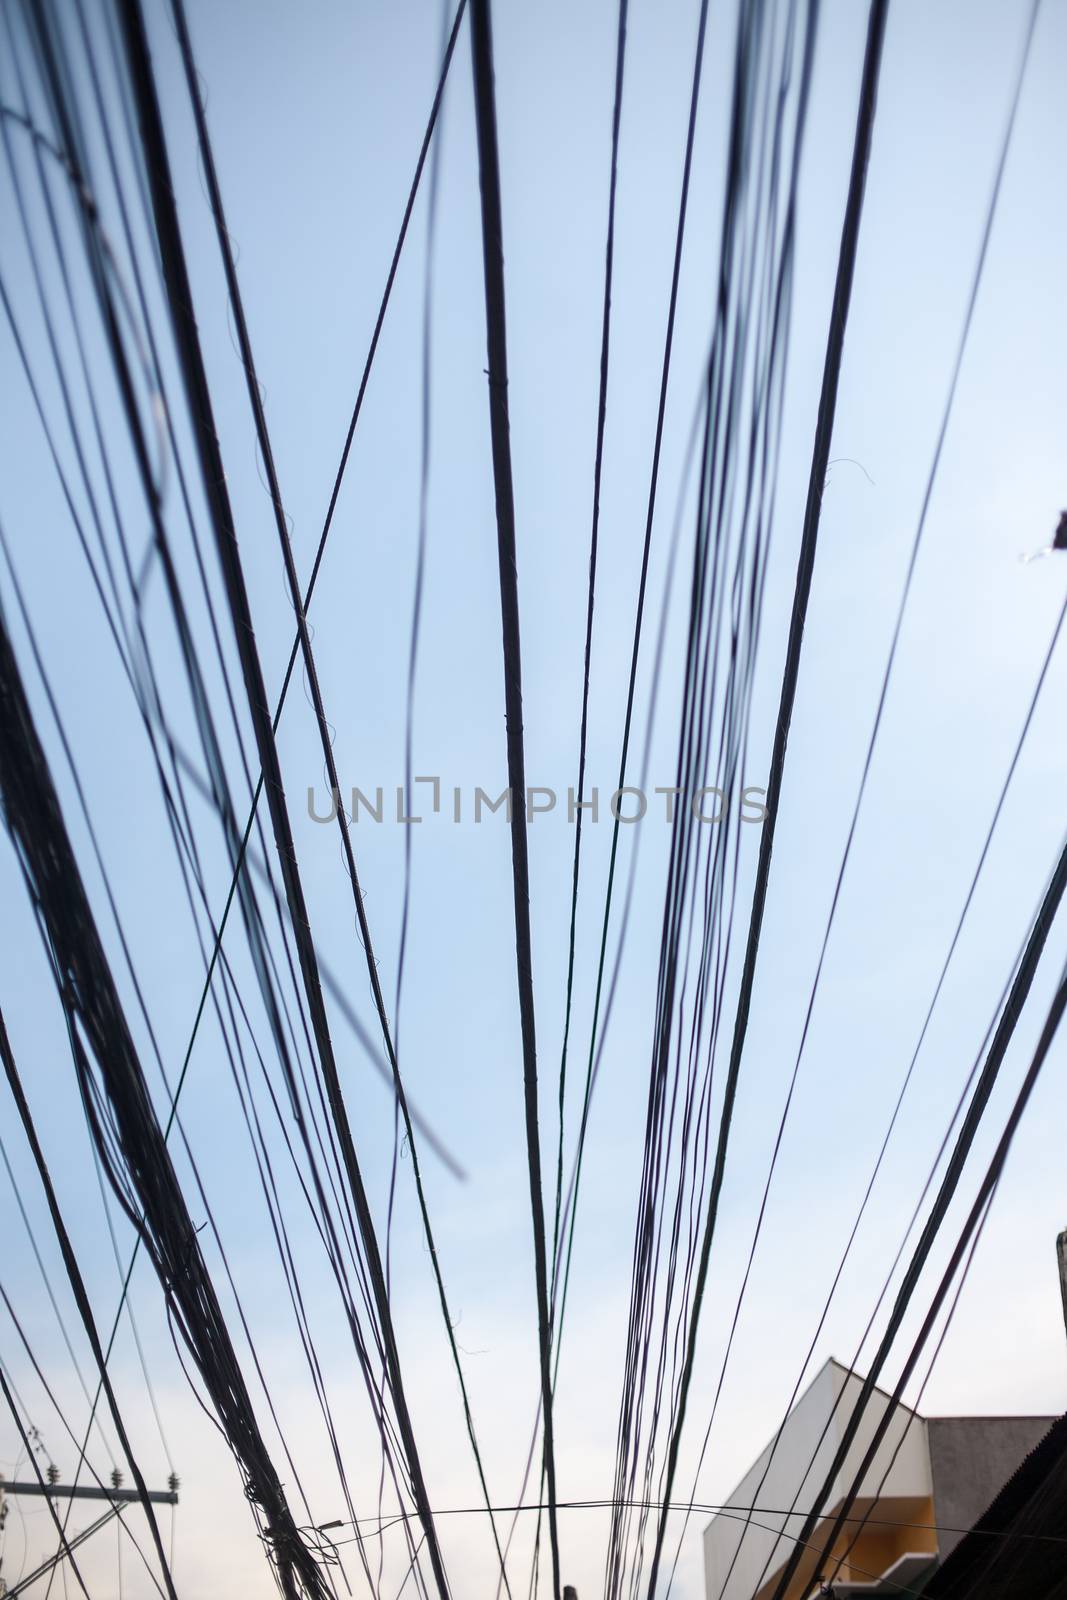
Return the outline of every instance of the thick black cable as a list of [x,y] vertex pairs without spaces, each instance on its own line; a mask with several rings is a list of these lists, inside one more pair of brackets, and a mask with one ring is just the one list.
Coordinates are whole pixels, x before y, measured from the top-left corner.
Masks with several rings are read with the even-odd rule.
[[[310,605],[374,361],[433,132],[466,0],[460,2],[421,147],[370,343],[318,547],[303,601],[305,613]],[[213,949],[173,1098],[175,1106],[182,1091],[221,947],[229,913],[243,883],[242,866],[263,786],[263,773],[261,768],[248,818],[240,840],[231,880],[214,940]],[[377,1066],[378,1060],[347,997],[334,987],[334,997]],[[299,636],[294,640],[271,726],[277,729],[299,648]],[[428,1127],[420,1123],[423,1133],[456,1176],[464,1175]],[[108,1347],[112,1346],[131,1278],[137,1248],[135,1244]],[[77,515],[71,500],[71,513],[80,531]]]
[[[280,1484],[261,1437],[221,1311],[150,1097],[67,833],[46,758],[38,738],[5,626],[0,625],[0,786],[4,813],[53,963],[84,1103],[112,1188],[145,1245],[209,1392],[255,1500],[267,1517],[276,1561],[288,1595],[324,1596],[321,1574],[300,1542]],[[5,1069],[40,1171],[68,1271],[125,1452],[130,1454],[89,1304],[54,1195],[5,1034],[0,1034]],[[131,1457],[131,1468],[141,1493],[165,1573],[163,1546],[139,1470]]]
[[428,1551],[442,1600],[448,1600],[448,1587],[404,1389],[380,1251],[337,1072],[316,957],[254,632],[197,326],[156,89],[139,0],[120,0],[120,13],[130,78],[137,106],[171,315],[213,527],[256,737],[256,742],[321,1070],[356,1211],[382,1337],[388,1357],[392,1395],[416,1503],[422,1511]]
[[[64,168],[74,185],[77,192],[81,198],[82,205],[82,209],[89,223],[95,229],[96,208],[91,195],[88,190],[85,183],[81,178],[80,171],[74,158],[70,156],[64,156],[59,152],[59,156],[62,161]],[[125,1301],[125,1294],[124,1294],[119,1306],[116,1316],[115,1322],[112,1328],[112,1331],[105,1354],[105,1362],[109,1359],[110,1353],[114,1343],[114,1339],[117,1332],[119,1320],[121,1315],[122,1307]],[[145,709],[138,691],[136,681],[131,680],[134,688],[135,697],[142,712],[142,716],[146,715]],[[102,1391],[102,1386],[98,1386],[96,1402],[95,1400],[90,1417],[89,1428],[91,1430],[93,1420],[95,1416],[96,1404],[98,1403],[100,1395]],[[158,754],[156,754],[156,760],[157,768],[159,768],[161,781],[164,786],[164,790],[166,793],[166,780],[160,767]],[[118,507],[114,502],[113,495],[112,497],[114,510],[121,537],[121,521],[119,517]],[[143,649],[145,653],[145,661],[149,663],[150,659],[147,653],[147,644],[144,638],[142,629],[142,636],[141,641]],[[97,434],[100,441],[102,452],[104,448],[103,442],[98,422],[97,429]],[[86,380],[90,388],[90,397],[92,401],[92,388],[87,372],[86,375]],[[115,912],[114,902],[109,890],[109,899],[112,904],[112,910]],[[64,747],[67,751],[68,759],[70,755],[69,749],[64,738]],[[63,270],[64,281],[67,282],[67,277],[65,264]],[[92,492],[87,478],[87,490],[92,498]],[[129,960],[129,952],[124,940],[124,950]],[[150,1034],[152,1033],[151,1022],[146,1018]],[[43,302],[43,308],[45,312],[46,320],[48,316],[47,307]],[[158,692],[155,687],[153,679],[153,692],[158,696]],[[57,250],[61,250],[57,236],[56,240]],[[84,806],[84,799],[81,794],[80,785],[79,787],[79,796],[82,800]],[[76,314],[72,303],[71,310],[76,319]],[[92,826],[91,821],[89,823],[90,833],[92,836]],[[80,1457],[78,1470],[80,1471],[81,1461],[84,1457]],[[172,1103],[172,1109],[171,1116],[173,1119],[174,1108]],[[167,1132],[169,1135],[170,1127],[170,1121],[168,1124]],[[159,1057],[158,1047],[156,1048],[157,1060]],[[80,338],[79,339],[79,350],[82,349]],[[94,404],[94,418],[96,416],[95,402]],[[168,811],[172,808],[168,800]],[[135,988],[137,984],[136,976],[134,976]],[[76,772],[75,778],[76,786],[78,782]],[[133,1263],[131,1259],[131,1265],[130,1270],[132,1273],[132,1267]],[[140,1000],[140,991],[138,987],[138,996]],[[53,702],[53,711],[55,712],[56,709]],[[160,1060],[160,1067],[162,1072],[162,1063]],[[52,150],[50,143],[47,147]],[[97,848],[94,840],[94,849]],[[136,1248],[133,1256],[136,1257]],[[88,1442],[88,1433],[85,1441]],[[40,667],[40,662],[38,658],[38,664]],[[97,850],[98,858],[100,852]],[[105,873],[105,883],[106,881],[106,871]],[[32,641],[32,632],[31,634],[31,643]],[[121,925],[120,927],[120,936],[121,934]],[[42,175],[42,183],[43,181],[43,173]],[[51,60],[49,64],[51,67]],[[61,736],[62,738],[62,729],[61,731]],[[143,1007],[143,1000],[142,1003],[142,1009]],[[59,108],[57,107],[57,113]],[[132,583],[132,574],[131,581]],[[153,746],[154,748],[154,739]],[[36,655],[36,647],[35,652]]]
[[[813,60],[815,13],[810,5],[801,34],[801,66],[784,214],[780,211],[787,118],[796,46],[796,6],[790,6],[783,41],[758,4],[743,6],[739,21],[715,328],[706,374],[705,430],[694,559],[685,688],[675,792],[690,796],[706,780],[713,727],[722,721],[716,760],[717,793],[735,796],[732,852],[727,832],[704,852],[685,806],[676,813],[664,914],[642,1182],[635,1242],[624,1393],[619,1412],[615,1495],[621,1500],[633,1497],[647,1377],[654,1373],[654,1396],[647,1440],[644,1504],[650,1505],[654,1453],[670,1348],[667,1326],[677,1279],[682,1283],[682,1304],[673,1339],[671,1390],[689,1308],[695,1222],[703,1207],[702,1147],[707,1147],[711,1076],[739,865],[738,777],[746,744],[754,666],[758,650],[766,553],[773,522],[775,476],[790,312],[797,178]],[[684,1021],[697,898],[690,889],[704,853],[704,931],[692,1005],[688,1072],[681,1106],[681,1039],[672,1047],[673,1011]],[[616,1593],[624,1571],[629,1514],[614,1521],[607,1594]],[[677,1122],[681,1145],[673,1218],[662,1264],[666,1196]],[[650,1369],[650,1344],[660,1270],[665,1270],[663,1333],[654,1367]],[[694,1168],[688,1208],[690,1240],[684,1262],[678,1258],[689,1162]],[[630,1591],[638,1592],[648,1514],[642,1508]],[[714,972],[710,1039],[703,1045],[704,1010]],[[737,545],[731,577],[726,554],[736,519]],[[699,1097],[695,1099],[697,1059],[705,1062]],[[679,1401],[674,1393],[669,1402],[676,1421]],[[720,660],[726,672],[719,690]]]
[[[69,167],[69,161],[63,164],[67,165],[77,179],[77,165]],[[79,181],[77,185],[78,189],[78,192],[83,192],[83,185]],[[115,1327],[112,1331],[112,1342],[114,1342],[114,1334],[117,1329],[117,1323],[115,1323]],[[160,777],[165,785],[166,790],[166,783],[161,770],[160,772]],[[144,642],[144,638],[142,638],[142,645],[144,645],[144,650],[147,650],[147,646]],[[94,210],[91,211],[90,222],[94,217]],[[149,1032],[152,1032],[152,1028],[149,1021]],[[173,1107],[171,1107],[171,1118],[173,1118]],[[115,515],[118,515],[117,508],[115,506]],[[168,1122],[168,1131],[170,1131],[170,1122]],[[136,685],[134,685],[134,693],[136,693]],[[75,774],[75,782],[77,782],[77,774]],[[112,910],[114,910],[114,904],[112,904]],[[134,984],[136,984],[136,978],[134,978]],[[162,533],[160,533],[160,538],[162,538]],[[123,949],[125,949],[125,944],[123,944]],[[162,1067],[162,1062],[160,1062],[160,1067]],[[146,662],[148,658],[146,653]],[[157,758],[157,767],[158,765],[158,756]],[[127,951],[125,955],[129,955]],[[109,1343],[109,1351],[110,1349],[110,1341]],[[194,870],[195,868],[195,861],[194,863]],[[90,825],[90,831],[91,829],[91,823]],[[158,1049],[157,1051],[157,1057],[158,1055]]]
[[846,206],[842,225],[798,563],[779,706],[772,746],[765,815],[762,826],[753,894],[704,1233],[694,1291],[695,1312],[691,1324],[685,1372],[691,1372],[699,1310],[704,1291],[725,1168],[727,1146],[750,1011],[783,776],[817,544],[823,492],[831,444],[875,118],[888,0],[871,0]]
[[[464,0],[461,0],[461,4],[454,25],[445,61],[435,97],[426,131],[422,140],[421,154],[419,154],[419,158],[410,192],[403,217],[402,228],[398,237],[394,252],[394,257],[390,266],[389,274],[379,310],[378,319],[374,328],[373,338],[371,338],[371,345],[366,356],[365,368],[363,370],[362,382],[360,382],[360,390],[358,390],[357,399],[349,428],[349,434],[347,434],[346,447],[342,456],[341,466],[339,466],[338,475],[334,484],[333,496],[331,496],[330,509],[328,513],[322,535],[318,544],[317,557],[315,557],[315,563],[307,590],[304,600],[304,606],[309,605],[312,592],[318,572],[318,566],[322,561],[323,549],[325,549],[326,534],[330,531],[330,526],[331,520],[341,486],[341,482],[350,448],[358,419],[358,415],[362,409],[363,398],[366,393],[366,387],[370,378],[371,368],[381,332],[387,308],[397,272],[398,263],[405,239],[410,219],[419,185],[419,179],[421,179],[422,167],[426,161],[426,156],[429,145],[430,139],[434,130],[435,121],[442,96],[446,73],[450,65],[451,57],[458,32],[459,25],[464,7]],[[243,852],[248,841],[256,812],[256,806],[253,802],[253,808],[248,819],[242,839],[242,843],[235,868],[226,904],[222,913],[221,924],[214,940],[214,947],[205,981],[205,986],[195,1020],[186,1054],[179,1079],[178,1086],[174,1092],[173,1098],[175,1102],[181,1092],[186,1076],[187,1068],[192,1057],[192,1048],[198,1028],[198,1023],[202,1017],[203,1011],[211,982],[211,976],[213,976],[214,966],[218,962],[219,952],[221,948],[222,931],[226,925],[226,921],[229,914],[230,907],[234,901],[234,895],[240,880],[240,869],[242,869]],[[352,1027],[357,1030],[357,1034],[376,1065],[378,1067],[378,1058],[371,1047],[370,1042],[363,1031],[362,1026],[350,1004],[347,1000],[347,995],[343,995],[337,984],[331,984],[331,990],[333,990],[334,998],[338,998],[347,1020]],[[416,1120],[419,1124],[426,1135],[428,1140],[440,1157],[459,1177],[463,1175],[456,1164],[442,1145],[435,1136],[434,1132],[428,1126],[421,1122],[421,1118],[416,1115]],[[278,700],[278,705],[274,717],[274,726],[277,728],[278,719],[282,713],[282,709],[283,703],[293,669],[293,665],[296,660],[296,651],[298,651],[299,639],[293,642],[293,651],[291,651],[290,662],[286,671],[285,680],[283,684],[282,696]],[[112,1346],[118,1326],[118,1319],[122,1313],[122,1308],[126,1292],[130,1283],[131,1274],[133,1274],[133,1259],[131,1259],[130,1268],[126,1274],[125,1283],[123,1283],[123,1295],[115,1315],[115,1321],[109,1343],[109,1353]],[[262,772],[256,788],[256,802],[258,802],[259,792],[261,792],[262,782]],[[75,519],[75,523],[78,523],[77,512],[75,512],[74,505],[70,501],[70,508]],[[83,186],[79,182],[75,182],[75,186],[78,190],[78,194],[83,194]],[[270,882],[270,887],[275,894],[275,899],[277,899],[277,891],[274,890],[274,882]],[[134,1258],[136,1258],[136,1246],[134,1246]],[[101,591],[101,600],[104,600],[104,596]],[[170,1131],[170,1123],[168,1123],[168,1131]],[[62,159],[61,151],[58,156]],[[77,174],[74,174],[74,178],[77,179]],[[80,525],[78,525],[78,531],[80,531]],[[86,549],[86,555],[88,555],[88,549]],[[65,161],[63,165],[68,165]],[[58,464],[58,458],[55,463]]]
[[[585,777],[587,750],[591,665],[599,535],[600,499],[607,406],[618,162],[625,58],[628,0],[619,0],[614,98],[613,103],[607,232],[605,255],[599,385],[594,463],[587,608],[578,760],[577,807],[569,921],[564,1022],[559,1073],[556,1184],[552,1244],[550,1310],[554,1347],[553,1386],[558,1382],[562,1325],[556,1321],[556,1298],[560,1260],[561,1230],[567,1224],[563,1211],[563,1186],[567,1061],[572,1016]],[[534,1435],[520,1493],[525,1491],[542,1411],[539,1400]],[[542,1453],[541,1482],[544,1487],[544,1462]],[[514,1519],[509,1534],[509,1545],[516,1526]]]
[[943,412],[914,537],[858,791],[837,876],[804,1021],[799,1048],[776,1137],[768,1183],[775,1168],[806,1043],[827,950],[870,771],[920,547],[955,398],[983,272],[1035,26],[1040,0],[1034,0],[999,158]]
[[[809,1000],[799,1052],[777,1136],[771,1169],[773,1173],[806,1039],[838,899],[854,836],[886,699],[907,602],[960,375],[983,272],[1035,26],[1039,0],[1034,0],[991,192],[949,386],[911,550],[906,575],[854,810],[837,878],[813,987]],[[821,496],[823,478],[808,485]],[[768,798],[771,822],[776,811],[770,804],[773,787]],[[767,840],[766,831],[761,842],[761,861]],[[735,1045],[743,1043],[735,1029]]]
[[[423,141],[365,365],[342,457],[304,602],[306,610],[316,580],[348,456],[367,386],[432,133],[464,5],[461,1]],[[237,852],[232,879],[222,914],[189,1042],[173,1098],[175,1106],[183,1088],[201,1018],[204,1011],[228,916],[239,887],[243,886],[241,869],[244,853],[256,815],[256,805],[264,781],[261,769],[252,806]],[[282,691],[273,719],[273,728],[277,727],[299,645],[299,638],[293,645]],[[368,1050],[369,1042],[347,998],[341,1002],[346,1016]],[[442,1160],[458,1175],[462,1175],[432,1131],[423,1128]],[[121,1299],[108,1348],[114,1340],[122,1307]],[[128,1288],[133,1267],[132,1258],[124,1286],[123,1299]],[[277,902],[277,893],[271,880],[271,888]],[[376,1065],[378,1057],[370,1050]]]
[[[115,922],[119,934],[120,942],[141,1011],[150,1039],[163,1082],[172,1103],[172,1120],[174,1115],[173,1099],[152,1023],[133,961],[128,941],[125,935],[109,876],[87,803],[70,744],[58,706],[44,664],[22,591],[2,529],[0,527],[0,546],[3,550],[23,621],[34,658],[67,762],[70,769],[90,840],[102,879],[110,910]],[[207,1212],[210,1224],[218,1245],[239,1314],[256,1366],[257,1373],[263,1386],[265,1395],[273,1419],[278,1427],[279,1435],[297,1485],[306,1507],[307,1503],[291,1453],[278,1419],[255,1348],[239,1296],[226,1257],[226,1253],[221,1241],[195,1160],[179,1118],[178,1125],[203,1203]],[[275,1111],[278,1116],[287,1147],[292,1155],[292,1148],[285,1129],[281,1121],[280,1109],[266,1074],[266,1070],[246,1011],[238,993],[237,998],[241,1013],[249,1032],[262,1068]],[[215,1005],[220,1027],[226,1045],[231,1067],[240,1097],[240,1085],[231,1050],[226,1035],[225,1023],[216,999]],[[122,1297],[109,1343],[105,1351],[105,1362],[109,1359],[115,1336],[123,1304],[127,1306],[128,1312],[132,1320],[132,1308],[125,1293]],[[223,955],[223,970],[227,988],[227,997],[231,1019],[236,1035],[236,1024],[233,1017],[233,1006],[229,999],[229,989],[235,987],[227,958]],[[301,1326],[302,1340],[312,1368],[313,1381],[316,1380],[317,1364],[314,1354],[313,1347],[309,1347],[308,1341]],[[199,865],[194,855],[191,859],[191,865],[207,909],[207,901]],[[173,809],[173,803],[170,799],[165,776],[157,756],[157,766],[165,797],[168,802],[168,817]],[[324,1417],[332,1439],[334,1431],[323,1394],[319,1394],[320,1402],[324,1408]],[[85,1450],[88,1440],[88,1431],[85,1443],[80,1449],[78,1467],[75,1473],[75,1483],[77,1483],[83,1461],[85,1461]],[[92,1403],[90,1415],[90,1431],[101,1391],[98,1385],[97,1395]],[[347,1487],[343,1470],[338,1456],[338,1466],[342,1489],[347,1495]],[[117,1244],[109,1215],[108,1220],[117,1261]],[[145,1377],[151,1399],[152,1393],[151,1382],[145,1367]],[[169,1120],[164,1135],[165,1142],[169,1135],[172,1124]],[[294,1298],[294,1310],[300,1324],[300,1311]],[[93,1152],[99,1176],[99,1158],[94,1147]],[[206,964],[206,953],[203,947],[203,942],[200,938],[201,952]],[[301,1186],[310,1203],[306,1187],[301,1177]],[[188,890],[188,877],[183,868],[183,876]],[[211,799],[210,788],[205,786],[208,798]],[[289,1283],[290,1294],[293,1295],[293,1284]],[[235,1041],[240,1054],[240,1044],[239,1039]],[[267,1194],[268,1210],[270,1209],[270,1198]],[[248,1113],[245,1109],[246,1124],[248,1121]],[[135,1338],[137,1338],[136,1326],[134,1322]],[[105,1194],[104,1201],[106,1210],[107,1203]],[[190,906],[193,910],[191,895]],[[273,1224],[274,1218],[272,1213],[271,1218]],[[278,1247],[281,1251],[281,1240]],[[241,1102],[244,1108],[243,1096]],[[90,1124],[90,1139],[92,1133]]]
[[521,656],[514,498],[508,412],[508,374],[500,170],[497,138],[490,0],[471,0],[472,64],[479,164],[485,291],[489,405],[495,497],[503,643],[507,756],[508,765],[517,971],[522,1042],[526,1139],[533,1229],[545,1467],[555,1600],[561,1600],[558,1531],[555,1512],[556,1482],[551,1369],[551,1334],[538,1110],[538,1092],[530,914],[530,885],[525,803],[526,789],[522,713]]
[[775,730],[753,896],[705,1226],[694,1291],[695,1311],[691,1322],[686,1367],[691,1374],[699,1309],[703,1297],[724,1174],[729,1132],[748,1024],[786,755],[817,544],[823,487],[829,454],[856,258],[875,112],[888,0],[872,0],[854,149],[829,328],[813,454],[778,715]]

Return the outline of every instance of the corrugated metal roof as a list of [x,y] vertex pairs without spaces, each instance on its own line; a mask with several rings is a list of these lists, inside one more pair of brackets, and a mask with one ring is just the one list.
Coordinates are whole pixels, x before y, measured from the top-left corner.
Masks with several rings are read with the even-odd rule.
[[923,1592],[931,1600],[1064,1600],[1067,1595],[1067,1415],[1056,1420],[1039,1444],[1029,1453],[979,1520],[939,1569]]

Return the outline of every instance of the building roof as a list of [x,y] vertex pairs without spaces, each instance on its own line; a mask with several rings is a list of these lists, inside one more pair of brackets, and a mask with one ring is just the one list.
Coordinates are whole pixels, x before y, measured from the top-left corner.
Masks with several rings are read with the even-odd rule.
[[935,1600],[1015,1600],[1063,1600],[1067,1595],[1067,1415],[1055,1421],[1039,1444],[1028,1455],[972,1529],[947,1558],[923,1593]]

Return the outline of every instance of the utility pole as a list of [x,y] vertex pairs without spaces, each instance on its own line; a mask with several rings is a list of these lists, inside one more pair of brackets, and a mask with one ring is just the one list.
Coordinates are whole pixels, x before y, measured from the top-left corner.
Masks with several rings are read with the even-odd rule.
[[[11,1600],[59,1565],[68,1553],[116,1518],[120,1518],[128,1505],[141,1502],[141,1495],[136,1489],[122,1488],[122,1474],[116,1469],[112,1474],[110,1487],[90,1485],[65,1485],[58,1482],[58,1468],[49,1465],[45,1481],[8,1481],[0,1474],[0,1525],[6,1513],[6,1499],[13,1496],[34,1496],[52,1499],[108,1501],[108,1509],[86,1528],[66,1539],[60,1550],[9,1589],[0,1577],[0,1598]],[[176,1475],[171,1473],[166,1490],[147,1491],[147,1498],[151,1503],[177,1506],[179,1481]]]

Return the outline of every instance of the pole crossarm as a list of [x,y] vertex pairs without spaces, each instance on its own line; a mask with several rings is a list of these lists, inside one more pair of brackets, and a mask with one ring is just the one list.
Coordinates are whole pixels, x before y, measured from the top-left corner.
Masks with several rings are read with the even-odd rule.
[[145,1497],[150,1503],[178,1505],[178,1490],[148,1490],[144,1498],[136,1488],[106,1487],[86,1485],[41,1484],[35,1481],[8,1481],[0,1477],[0,1495],[47,1496],[58,1499],[79,1499],[105,1501],[115,1504],[140,1503]]

